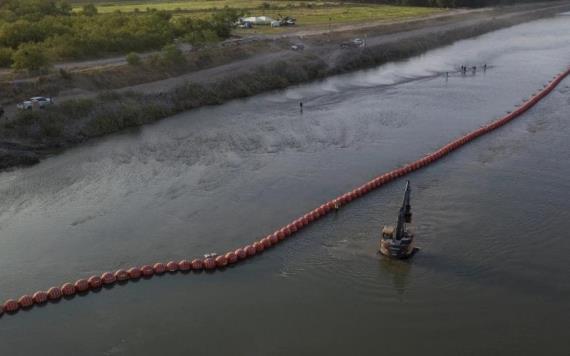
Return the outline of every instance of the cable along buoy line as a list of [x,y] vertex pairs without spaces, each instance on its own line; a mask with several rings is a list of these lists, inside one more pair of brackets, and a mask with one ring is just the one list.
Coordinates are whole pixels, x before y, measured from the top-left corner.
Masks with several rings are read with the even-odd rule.
[[394,180],[431,164],[479,137],[491,132],[519,117],[554,90],[562,80],[570,74],[570,66],[565,71],[553,77],[544,87],[527,99],[513,111],[504,116],[461,137],[456,139],[422,158],[374,178],[358,187],[323,204],[259,240],[221,255],[206,255],[202,258],[190,260],[170,261],[166,263],[158,262],[151,265],[136,266],[128,269],[120,269],[114,272],[104,272],[100,276],[96,275],[30,294],[23,295],[18,299],[9,299],[0,306],[0,317],[4,314],[15,314],[21,309],[30,309],[37,305],[59,301],[63,296],[67,299],[77,295],[84,295],[93,290],[98,290],[104,286],[110,286],[116,283],[126,283],[130,280],[135,280],[170,273],[222,269],[246,259],[251,258],[276,245],[331,212],[338,209]]

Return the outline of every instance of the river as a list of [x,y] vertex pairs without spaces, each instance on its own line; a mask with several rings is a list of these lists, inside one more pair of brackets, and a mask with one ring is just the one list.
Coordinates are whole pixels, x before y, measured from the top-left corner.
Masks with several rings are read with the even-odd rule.
[[[520,118],[430,166],[408,176],[412,185],[412,203],[419,253],[409,261],[390,261],[375,255],[380,228],[395,221],[405,182],[402,178],[332,214],[260,256],[220,272],[167,275],[124,285],[0,318],[0,355],[222,355],[372,355],[567,355],[570,299],[570,179],[570,79],[565,79],[553,93]],[[429,52],[415,58],[272,93],[187,112],[143,128],[105,138],[48,159],[35,166],[0,174],[0,301],[109,270],[158,261],[192,259],[210,251],[225,252],[261,238],[292,219],[379,174],[425,155],[455,138],[501,116],[535,92],[570,63],[570,16],[563,15],[505,29]],[[479,66],[489,64],[486,72],[444,75],[462,64]],[[299,100],[304,102],[304,113],[299,113]]]

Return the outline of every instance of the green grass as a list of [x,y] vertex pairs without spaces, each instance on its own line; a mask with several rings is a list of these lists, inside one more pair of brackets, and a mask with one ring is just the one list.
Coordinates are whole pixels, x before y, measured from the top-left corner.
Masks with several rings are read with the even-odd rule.
[[[145,12],[147,8],[174,12],[178,16],[206,17],[212,12],[225,6],[246,10],[249,15],[254,16],[267,15],[275,18],[280,15],[295,17],[299,26],[325,25],[329,23],[340,24],[376,21],[392,21],[429,15],[446,11],[441,9],[420,7],[394,6],[375,4],[339,3],[341,2],[319,1],[310,2],[302,1],[272,0],[202,0],[159,1],[111,2],[97,3],[99,13],[107,13],[115,11],[132,12],[136,9]],[[75,10],[79,12],[81,5],[77,4]],[[269,8],[263,8],[263,4],[269,4]]]
[[[121,2],[115,1],[96,3],[100,13],[106,13],[115,11],[130,12],[137,10],[144,11],[148,8],[169,11],[204,11],[222,8],[226,6],[234,8],[245,9],[256,9],[261,7],[263,3],[267,3],[274,7],[284,8],[290,6],[298,6],[306,2],[298,1],[246,0],[192,0],[170,1],[158,1],[143,1]],[[325,6],[326,2],[320,1],[313,3],[320,6]],[[78,10],[81,8],[82,4],[75,4],[74,8]]]

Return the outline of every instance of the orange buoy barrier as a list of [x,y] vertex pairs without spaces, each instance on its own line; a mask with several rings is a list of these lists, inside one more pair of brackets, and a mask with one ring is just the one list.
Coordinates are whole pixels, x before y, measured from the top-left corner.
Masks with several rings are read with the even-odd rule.
[[203,268],[203,264],[202,260],[198,259],[194,259],[191,263],[192,269],[195,270],[202,270]]
[[39,292],[34,293],[32,297],[34,301],[35,304],[41,304],[45,303],[48,299],[48,296],[47,292],[41,291],[37,291]]
[[43,304],[49,300],[58,301],[62,296],[71,297],[78,293],[99,289],[103,284],[110,285],[118,281],[124,281],[161,274],[167,271],[172,272],[194,270],[198,271],[203,269],[212,270],[230,265],[254,256],[275,245],[331,212],[372,191],[400,177],[415,171],[432,163],[477,138],[498,128],[503,126],[527,111],[552,91],[570,72],[570,66],[566,71],[558,75],[538,92],[534,94],[521,105],[501,118],[455,140],[422,158],[377,177],[349,192],[339,196],[330,201],[323,204],[262,239],[244,247],[226,253],[215,258],[195,259],[191,261],[183,260],[179,262],[171,261],[166,264],[156,262],[153,266],[145,265],[124,270],[120,269],[113,273],[107,271],[100,276],[91,276],[87,280],[81,279],[73,283],[66,283],[60,287],[52,287],[47,292],[41,291],[36,292],[31,296],[26,294],[17,300],[9,299],[0,307],[0,317],[5,313],[14,313],[23,308],[29,308],[36,304]]
[[9,299],[4,303],[3,308],[4,312],[11,313],[12,313],[16,312],[19,308],[20,307],[17,301],[13,300],[14,299]]
[[212,258],[205,258],[203,261],[203,263],[204,269],[208,270],[212,270],[216,268],[216,263],[214,259]]
[[190,261],[186,260],[183,260],[178,263],[179,270],[184,271],[189,271],[191,269],[191,265]]
[[238,261],[238,257],[236,253],[234,252],[229,252],[225,254],[226,259],[227,259],[229,264],[233,264],[237,262]]
[[65,296],[70,296],[75,294],[75,288],[73,284],[69,283],[65,283],[61,288],[62,294]]
[[19,306],[22,308],[28,308],[34,305],[34,301],[32,297],[28,295],[23,295],[18,301]]
[[49,289],[47,293],[48,295],[48,299],[51,300],[59,300],[62,296],[62,292],[60,288],[56,287],[53,287]]
[[114,274],[115,279],[120,282],[128,280],[130,277],[127,271],[122,269],[118,269]]
[[88,290],[89,288],[89,283],[88,281],[84,279],[79,279],[81,280],[76,281],[74,285],[75,288],[77,292],[84,292]]
[[173,261],[169,261],[166,265],[167,270],[170,272],[176,272],[179,268],[179,264]]
[[215,264],[218,268],[222,268],[227,266],[228,264],[228,259],[224,256],[217,256],[215,259]]
[[146,277],[150,277],[150,276],[154,275],[154,270],[152,266],[148,265],[145,265],[141,267],[141,269],[142,275]]
[[137,267],[132,267],[127,271],[129,275],[130,279],[137,279],[141,277],[142,273],[141,269]]
[[102,283],[105,285],[109,285],[114,283],[116,281],[116,277],[110,272],[106,272],[101,275],[101,277]]
[[158,262],[160,263],[155,263],[153,266],[154,273],[160,275],[166,272],[166,266],[162,263]]
[[100,277],[98,276],[92,276],[88,278],[88,282],[91,288],[93,289],[97,289],[101,287],[102,285],[102,281]]

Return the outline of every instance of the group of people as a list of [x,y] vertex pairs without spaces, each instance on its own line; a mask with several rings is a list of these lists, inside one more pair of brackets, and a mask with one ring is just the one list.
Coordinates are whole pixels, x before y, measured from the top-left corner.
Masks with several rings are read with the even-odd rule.
[[[463,65],[460,67],[460,71],[462,74],[466,74],[469,71],[471,71],[474,75],[477,71],[477,66],[473,66],[469,67],[465,65]],[[484,73],[487,69],[487,64],[485,64],[481,66],[481,69]]]
[[[461,65],[459,69],[459,73],[463,74],[461,75],[466,75],[469,71],[472,72],[473,75],[475,75],[477,71],[477,66],[471,66]],[[483,72],[486,72],[487,68],[487,64],[483,64],[480,68]],[[447,72],[445,73],[446,79],[449,78],[449,72]]]

